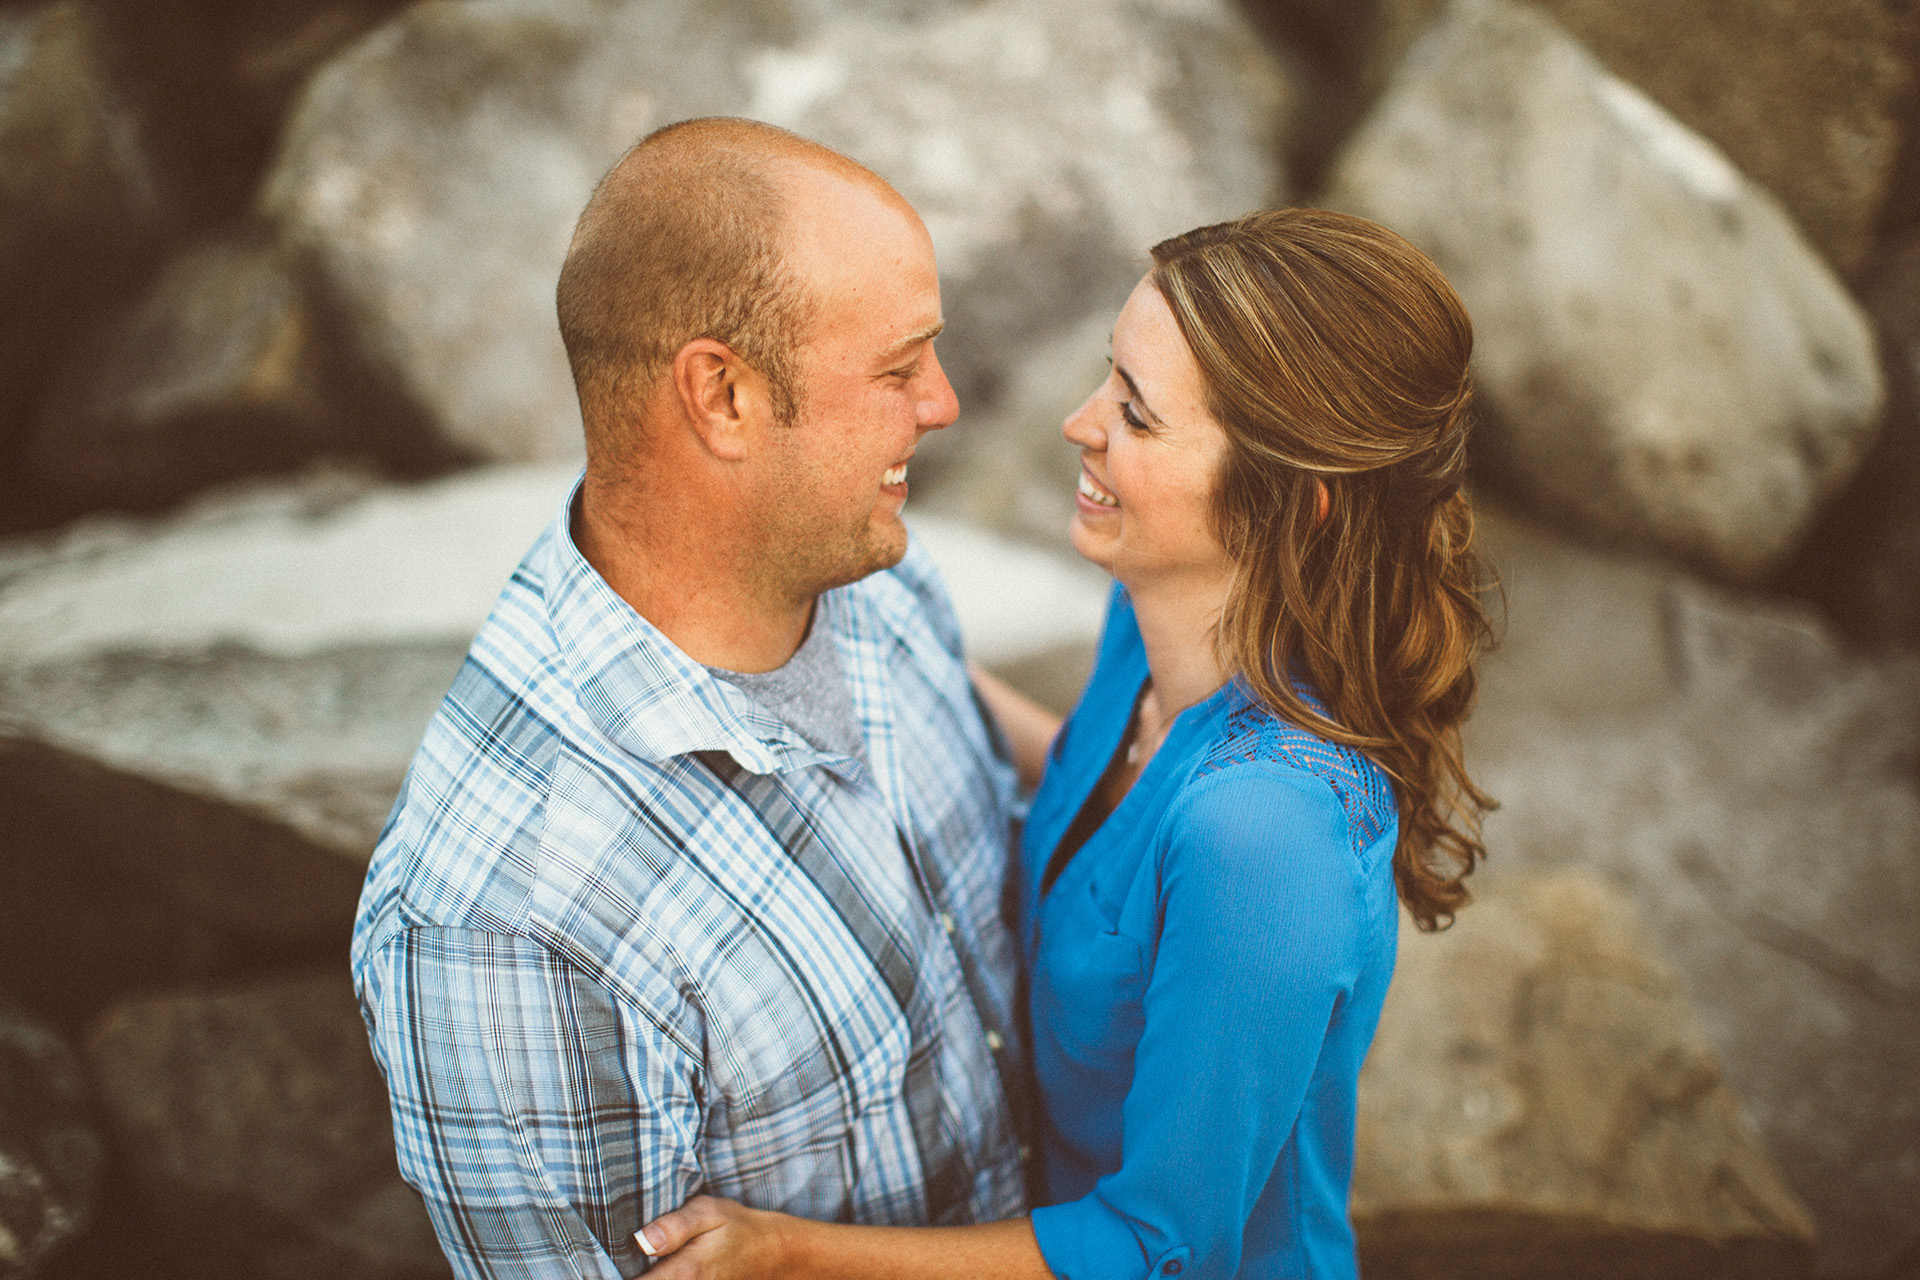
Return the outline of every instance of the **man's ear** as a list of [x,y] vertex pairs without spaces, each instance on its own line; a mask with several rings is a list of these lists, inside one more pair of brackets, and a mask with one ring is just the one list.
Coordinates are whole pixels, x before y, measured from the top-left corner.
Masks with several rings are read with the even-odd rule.
[[725,344],[706,337],[687,342],[676,354],[670,371],[671,383],[690,426],[714,456],[723,461],[741,461],[771,421],[771,404],[764,376]]

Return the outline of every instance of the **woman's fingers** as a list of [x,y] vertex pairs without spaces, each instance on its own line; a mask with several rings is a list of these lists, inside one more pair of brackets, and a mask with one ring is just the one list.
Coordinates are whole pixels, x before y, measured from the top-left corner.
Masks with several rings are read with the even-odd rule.
[[636,1243],[649,1258],[657,1258],[676,1252],[696,1236],[718,1228],[727,1220],[726,1208],[732,1203],[716,1197],[701,1195],[691,1199],[679,1209],[670,1212],[643,1226],[635,1235]]

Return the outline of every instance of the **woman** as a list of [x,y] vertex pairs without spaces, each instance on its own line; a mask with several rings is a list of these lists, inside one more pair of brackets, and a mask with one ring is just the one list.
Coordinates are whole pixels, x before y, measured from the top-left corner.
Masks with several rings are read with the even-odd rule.
[[1357,1264],[1347,1215],[1357,1078],[1394,965],[1397,896],[1423,929],[1440,926],[1467,900],[1461,881],[1482,854],[1478,819],[1491,802],[1464,773],[1457,732],[1474,694],[1473,659],[1487,633],[1464,472],[1471,326],[1438,269],[1397,235],[1350,215],[1297,209],[1261,213],[1162,242],[1114,327],[1112,375],[1064,425],[1084,460],[1072,544],[1117,580],[1098,660],[1080,704],[1063,728],[990,679],[981,687],[1027,768],[1046,763],[1022,842],[1021,901],[1046,1182],[1030,1220],[951,1228],[874,1228],[808,1222],[702,1197],[644,1229],[662,1277],[801,1276],[1213,1277],[1354,1276]]

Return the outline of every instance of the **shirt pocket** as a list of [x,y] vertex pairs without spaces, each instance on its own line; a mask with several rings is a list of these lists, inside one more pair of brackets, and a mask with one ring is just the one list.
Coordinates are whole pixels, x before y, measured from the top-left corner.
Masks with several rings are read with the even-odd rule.
[[1082,885],[1069,902],[1043,916],[1043,933],[1033,976],[1035,1036],[1052,1040],[1066,1057],[1088,1068],[1112,1070],[1128,1066],[1144,1027],[1142,1000],[1147,981],[1146,949],[1139,940],[1116,930],[1094,899],[1091,885]]

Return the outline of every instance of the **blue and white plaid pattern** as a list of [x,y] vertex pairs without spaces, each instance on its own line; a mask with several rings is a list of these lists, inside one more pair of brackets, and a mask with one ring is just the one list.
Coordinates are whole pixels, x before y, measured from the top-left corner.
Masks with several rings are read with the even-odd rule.
[[390,1087],[401,1171],[421,1193],[460,1276],[634,1276],[647,1265],[630,1237],[640,1225],[701,1190],[812,1217],[875,1223],[970,1222],[1008,1217],[1024,1209],[1018,1141],[1008,1106],[1019,1058],[1011,1017],[1015,958],[1000,910],[1014,778],[972,695],[949,602],[917,547],[899,567],[822,596],[816,619],[836,636],[867,745],[866,761],[827,755],[686,656],[613,594],[572,545],[565,509],[515,572],[428,731],[369,870],[353,944],[353,967],[375,1050]]

